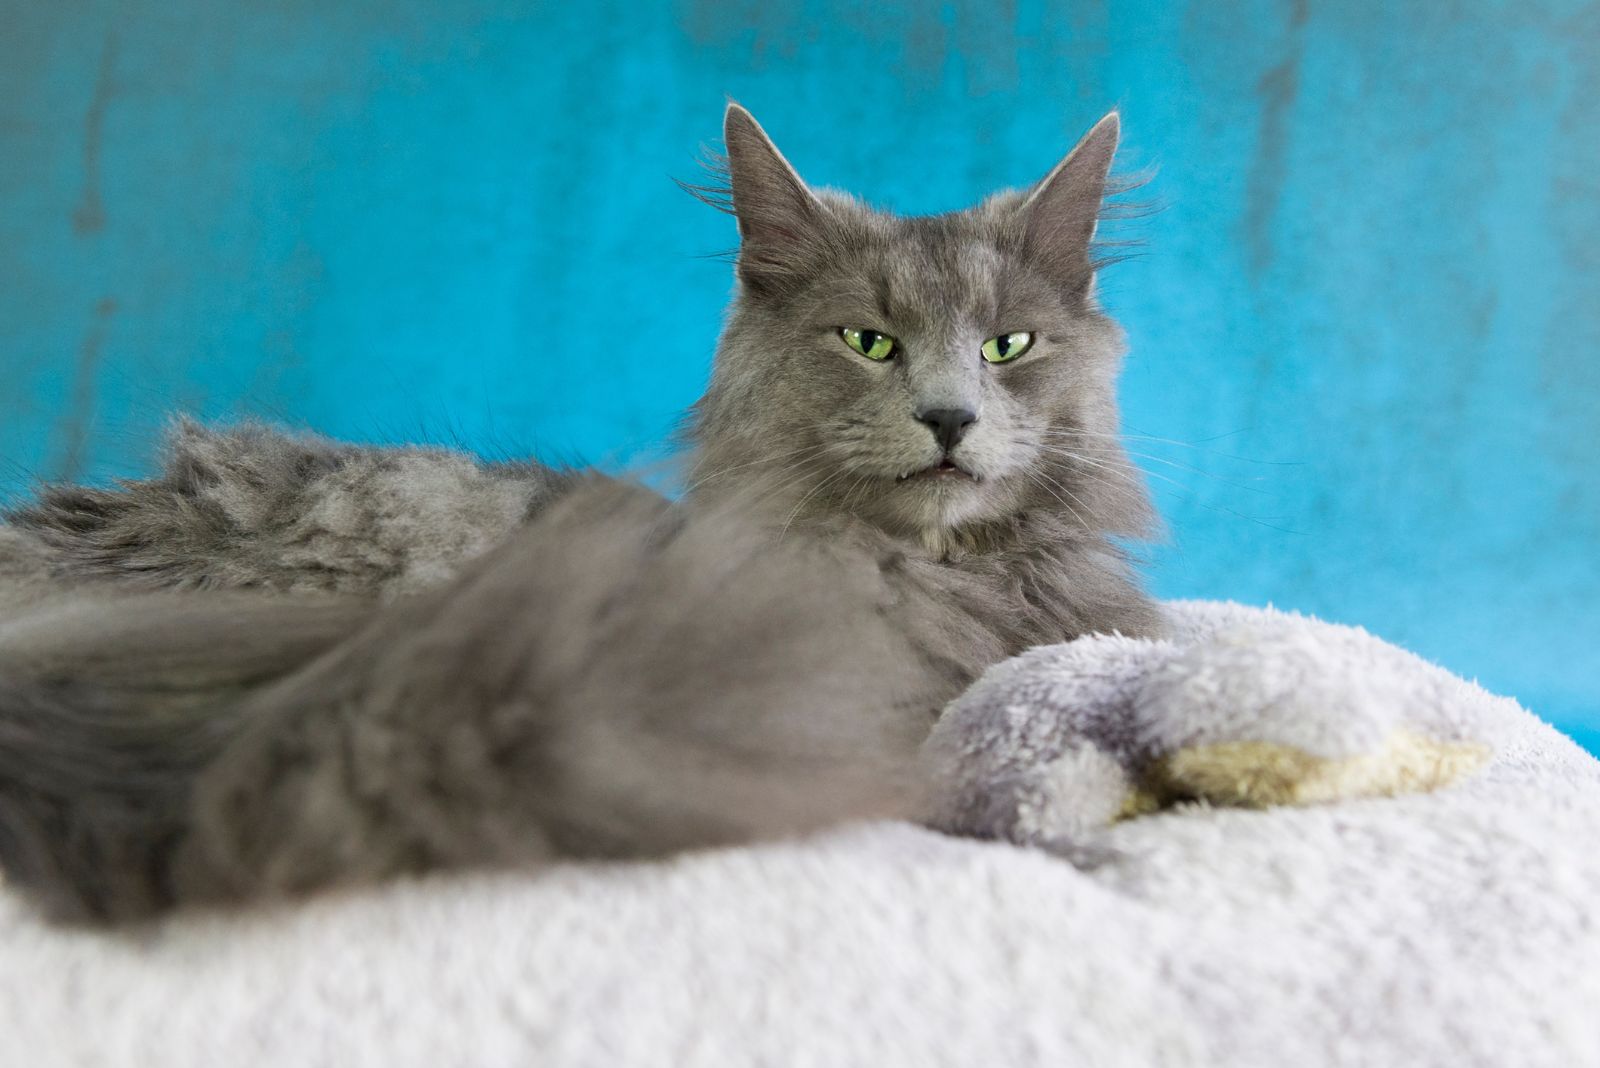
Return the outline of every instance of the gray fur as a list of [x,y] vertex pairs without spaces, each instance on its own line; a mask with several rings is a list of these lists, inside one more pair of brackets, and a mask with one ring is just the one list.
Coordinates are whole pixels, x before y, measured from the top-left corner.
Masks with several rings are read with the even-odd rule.
[[110,578],[149,589],[265,589],[280,592],[377,592],[387,596],[417,591],[450,577],[462,560],[483,552],[562,490],[566,476],[535,464],[484,464],[458,453],[432,448],[362,448],[308,435],[293,437],[250,423],[220,434],[180,419],[169,434],[165,469],[158,478],[110,489],[61,485],[47,489],[34,504],[13,511],[7,518],[58,552],[58,570],[68,578]]
[[[1118,128],[1109,116],[1033,192],[999,194],[970,211],[908,219],[869,209],[848,196],[808,192],[745,112],[731,107],[726,128],[732,209],[759,222],[747,225],[738,267],[744,287],[722,340],[710,387],[695,409],[696,486],[708,492],[743,493],[747,485],[783,484],[760,503],[782,517],[859,517],[944,559],[999,552],[1025,554],[1067,540],[1094,554],[1109,549],[1108,535],[1146,535],[1153,518],[1140,478],[1119,444],[1114,385],[1123,346],[1121,331],[1094,303],[1090,241]],[[970,408],[979,419],[949,457],[976,478],[900,481],[898,477],[939,462],[942,451],[913,413],[928,408]],[[901,340],[904,352],[878,364],[849,351],[837,335],[838,326],[867,327]],[[1035,333],[1035,347],[1015,363],[987,366],[977,355],[985,338],[1018,329]],[[1065,233],[1070,246],[1038,248],[1049,236]]]
[[358,598],[271,600],[239,594],[213,594],[203,599],[168,593],[135,593],[117,597],[95,589],[0,621],[0,860],[8,880],[34,893],[45,910],[62,919],[127,918],[147,913],[174,901],[167,874],[173,849],[192,832],[194,783],[239,732],[238,705],[253,691],[293,671],[353,634],[372,609]]
[[[676,504],[624,482],[477,463],[437,450],[368,450],[248,428],[226,435],[180,426],[164,475],[114,490],[53,489],[0,532],[0,575],[17,574],[13,614],[0,625],[0,865],[59,917],[127,920],[177,904],[271,898],[414,871],[570,856],[637,856],[801,831],[844,819],[921,812],[915,751],[939,709],[990,664],[1030,646],[1099,631],[1152,635],[1161,617],[1138,588],[1118,539],[1145,534],[1153,518],[1136,471],[1118,446],[1114,388],[1121,334],[1094,302],[1094,228],[1117,131],[1108,117],[1039,185],[952,215],[902,219],[805,186],[743,109],[728,109],[728,203],[741,225],[740,284],[707,393],[693,412],[691,485]],[[947,453],[916,415],[924,407],[969,407],[978,420]],[[840,326],[866,327],[901,339],[895,359],[874,364],[843,346]],[[1034,348],[1013,364],[987,365],[977,355],[984,338],[1021,329],[1036,334]]]

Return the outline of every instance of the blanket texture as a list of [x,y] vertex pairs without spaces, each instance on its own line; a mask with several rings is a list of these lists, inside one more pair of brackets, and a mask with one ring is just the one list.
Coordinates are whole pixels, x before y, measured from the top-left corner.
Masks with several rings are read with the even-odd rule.
[[[0,1064],[609,1065],[627,1064],[1600,1065],[1600,764],[1521,708],[1355,629],[1236,604],[1172,603],[1170,638],[1156,642],[1095,635],[998,664],[945,713],[926,749],[943,786],[930,829],[895,823],[846,827],[810,839],[694,854],[648,864],[562,865],[531,873],[437,877],[250,914],[183,915],[128,935],[47,928],[18,897],[0,893]],[[350,569],[308,568],[292,588],[363,588],[394,596],[442,576],[560,488],[558,476],[427,450],[377,452],[265,434],[216,435],[183,428],[166,474],[136,491],[187,495],[183,530],[150,530],[130,495],[60,490],[19,527],[0,527],[0,622],[95,572],[129,585],[252,585],[252,553],[287,554],[337,538]],[[174,537],[195,548],[190,569],[125,568],[139,547]]]

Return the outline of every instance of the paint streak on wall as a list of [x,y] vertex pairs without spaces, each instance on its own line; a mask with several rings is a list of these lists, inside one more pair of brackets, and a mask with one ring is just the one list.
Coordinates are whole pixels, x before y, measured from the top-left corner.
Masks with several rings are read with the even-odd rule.
[[79,348],[77,363],[73,375],[69,402],[62,420],[62,457],[52,473],[53,478],[64,481],[77,480],[84,471],[89,432],[94,412],[94,394],[110,322],[116,310],[116,301],[108,297],[97,302],[89,328]]
[[84,123],[83,152],[83,191],[81,199],[72,216],[73,230],[80,235],[96,234],[104,229],[106,220],[100,189],[101,147],[106,110],[114,93],[112,78],[116,52],[116,37],[108,34],[103,48],[93,94]]

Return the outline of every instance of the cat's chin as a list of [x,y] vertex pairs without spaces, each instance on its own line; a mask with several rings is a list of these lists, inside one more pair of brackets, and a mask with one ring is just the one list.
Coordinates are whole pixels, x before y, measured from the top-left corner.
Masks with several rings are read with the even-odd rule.
[[934,465],[888,482],[888,491],[880,497],[878,504],[887,514],[888,526],[925,537],[930,531],[946,531],[981,517],[990,509],[981,480],[964,469],[953,465]]

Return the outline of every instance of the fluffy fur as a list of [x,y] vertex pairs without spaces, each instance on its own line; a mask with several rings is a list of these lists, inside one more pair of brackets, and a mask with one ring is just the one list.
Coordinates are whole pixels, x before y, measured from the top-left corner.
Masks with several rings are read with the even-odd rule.
[[[60,917],[127,920],[178,904],[274,897],[423,869],[528,862],[555,855],[635,856],[803,830],[839,820],[918,811],[914,752],[940,708],[988,665],[1030,646],[1101,630],[1149,636],[1161,625],[1116,539],[1145,532],[1151,516],[1140,482],[1116,441],[1115,376],[1122,340],[1093,299],[1095,224],[1118,131],[1110,116],[1037,186],[952,215],[905,220],[805,186],[748,114],[730,106],[726,124],[731,206],[741,228],[740,289],[692,428],[692,483],[678,504],[627,484],[525,468],[491,468],[427,450],[364,450],[246,430],[229,437],[186,428],[164,476],[114,490],[58,489],[13,515],[12,570],[44,561],[55,576],[0,631],[0,865]],[[843,345],[840,327],[867,328],[898,339],[894,359],[873,363]],[[1015,363],[988,365],[978,355],[984,338],[1025,329],[1035,346]],[[926,422],[928,409],[964,409],[972,418],[964,436],[945,442]]]
[[926,679],[893,616],[894,591],[866,556],[817,543],[782,544],[726,512],[689,513],[640,488],[596,479],[582,485],[446,587],[384,608],[346,598],[308,601],[245,596],[70,598],[1,629],[0,847],[9,875],[65,918],[128,919],[175,903],[267,898],[415,870],[580,855],[643,855],[806,829],[854,816],[913,812],[908,757],[946,693]]
[[11,514],[12,523],[33,533],[58,554],[60,573],[72,578],[115,578],[125,585],[153,589],[262,589],[280,592],[346,592],[397,595],[436,585],[456,570],[460,560],[484,551],[562,490],[567,476],[537,464],[481,464],[452,451],[426,448],[362,448],[311,436],[291,437],[251,424],[220,435],[181,419],[171,434],[162,475],[110,489],[67,485],[47,488],[36,502]]

